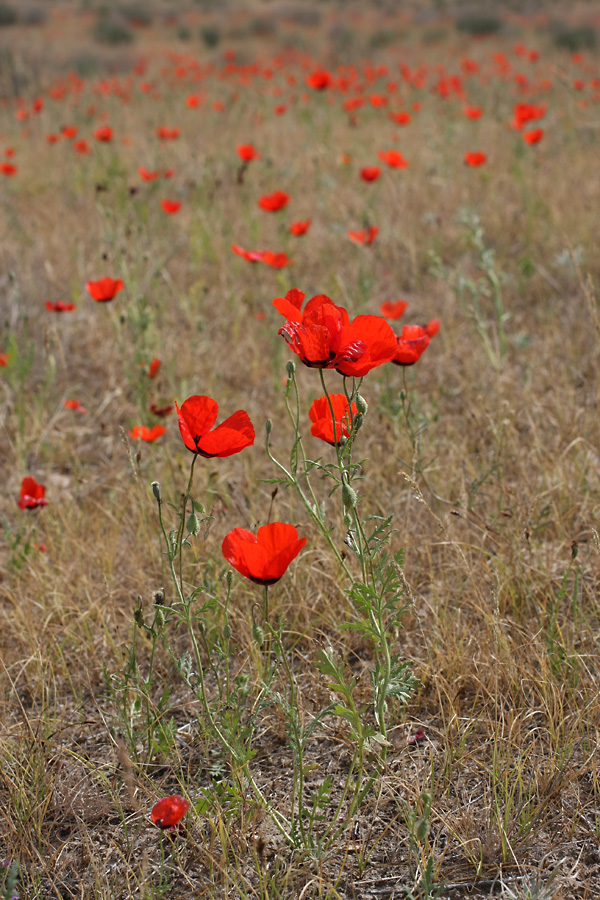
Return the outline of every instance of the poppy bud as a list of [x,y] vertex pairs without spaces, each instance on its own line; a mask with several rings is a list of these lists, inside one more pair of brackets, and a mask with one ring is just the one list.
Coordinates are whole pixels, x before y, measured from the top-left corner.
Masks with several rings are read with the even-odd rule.
[[354,430],[357,431],[361,428],[364,422],[364,418],[362,414],[359,414],[355,417],[354,422]]
[[162,502],[161,501],[161,493],[160,484],[158,481],[154,481],[151,485],[154,496],[158,503]]
[[286,369],[288,376],[288,377],[292,377],[295,373],[296,367],[294,362],[290,360],[291,361],[288,361],[286,365]]
[[228,622],[224,625],[222,632],[224,640],[228,640],[231,638],[232,630]]
[[355,401],[358,412],[364,416],[368,410],[368,405],[366,400],[361,395],[357,393],[355,399]]
[[229,569],[226,575],[226,579],[228,590],[230,591],[232,586],[233,580],[233,571]]
[[342,486],[342,497],[345,509],[352,509],[356,507],[358,498],[356,493],[352,487],[345,483]]
[[134,613],[134,618],[135,622],[139,627],[143,628],[145,623],[144,622],[144,618],[141,603],[135,610]]
[[262,646],[264,643],[264,638],[265,638],[263,629],[259,625],[255,623],[252,630],[253,636],[259,646]]
[[159,628],[163,627],[165,623],[165,614],[163,609],[161,606],[157,606],[155,613],[154,624]]
[[351,515],[347,512],[346,512],[343,519],[345,527],[349,530],[352,526],[353,522]]
[[153,595],[153,602],[155,606],[160,606],[164,605],[164,594],[163,590],[156,590]]
[[271,433],[272,429],[272,420],[268,419],[267,419],[265,424],[266,434],[268,435]]

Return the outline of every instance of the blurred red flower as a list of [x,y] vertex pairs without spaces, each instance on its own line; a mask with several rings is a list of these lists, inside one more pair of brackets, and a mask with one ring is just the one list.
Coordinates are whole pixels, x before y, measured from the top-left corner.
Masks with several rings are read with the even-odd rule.
[[160,177],[160,171],[149,171],[144,167],[140,165],[138,172],[141,178],[145,181],[150,182],[155,180]]
[[310,219],[308,220],[295,222],[290,225],[290,233],[295,236],[301,236],[307,233],[310,227],[312,220]]
[[480,151],[473,151],[471,152],[466,152],[464,156],[464,160],[466,164],[472,167],[478,167],[486,163],[487,159],[486,154]]
[[397,348],[392,360],[392,362],[398,365],[405,366],[413,365],[420,357],[427,348],[430,341],[430,337],[426,329],[418,325],[405,325],[400,336],[397,337]]
[[87,413],[87,409],[81,405],[79,401],[75,399],[68,399],[64,401],[64,407],[70,410],[76,411],[83,414]]
[[353,242],[365,245],[371,245],[380,230],[377,226],[371,226],[370,228],[356,231],[350,230],[348,232],[348,236]]
[[89,144],[86,139],[82,139],[73,143],[73,147],[75,151],[81,155],[86,155],[91,152]]
[[156,403],[152,403],[150,406],[150,410],[154,415],[158,417],[163,418],[172,413],[174,409],[174,405],[167,405],[163,407],[158,407]]
[[189,398],[183,403],[181,408],[175,403],[177,411],[181,436],[187,449],[206,458],[218,457],[223,458],[237,453],[254,443],[255,437],[254,427],[245,411],[237,411],[217,427],[213,429],[218,413],[218,404],[206,395],[196,395]]
[[393,150],[385,151],[380,150],[378,154],[379,158],[391,168],[409,168],[409,162],[404,158],[402,154],[397,151],[392,149]]
[[468,118],[472,120],[478,120],[482,115],[482,109],[477,107],[471,107],[465,106],[463,109],[463,114]]
[[396,320],[402,317],[408,306],[406,301],[402,300],[392,301],[388,300],[381,303],[380,310],[381,315],[388,319]]
[[86,287],[92,298],[98,302],[106,302],[112,300],[117,293],[123,289],[125,283],[120,279],[113,279],[108,276],[97,281],[87,281]]
[[262,251],[252,251],[244,249],[238,245],[232,244],[231,248],[233,252],[250,262],[255,263],[262,261]]
[[162,140],[173,140],[178,138],[180,134],[180,128],[170,128],[163,126],[156,129],[155,133],[158,138]]
[[54,302],[46,301],[45,306],[47,310],[59,313],[68,312],[72,311],[76,309],[76,305],[72,303],[67,303],[60,300],[53,303]]
[[146,442],[153,442],[166,433],[167,429],[163,426],[157,424],[150,428],[146,426],[136,426],[128,432],[132,439],[140,439]]
[[14,176],[17,172],[17,166],[11,163],[4,162],[0,164],[0,170],[4,176]]
[[262,196],[259,201],[259,205],[263,210],[273,212],[279,211],[287,205],[290,198],[288,194],[282,191],[275,191],[273,194]]
[[63,126],[61,129],[62,134],[66,139],[71,140],[76,136],[78,132],[78,128],[75,126]]
[[539,143],[543,138],[545,133],[543,129],[539,128],[538,129],[534,129],[528,132],[523,132],[523,138],[527,144],[533,145]]
[[59,142],[61,138],[60,135],[54,133],[50,133],[45,136],[45,139],[48,144],[55,144]]
[[190,803],[179,795],[173,795],[162,799],[154,806],[151,812],[152,822],[158,827],[162,829],[173,827],[179,823],[189,809]]
[[17,504],[20,509],[31,509],[42,506],[48,505],[48,501],[45,497],[45,486],[37,483],[33,477],[28,476],[23,479],[21,486],[20,498]]
[[425,326],[425,330],[430,338],[434,336],[439,333],[441,325],[440,321],[436,319],[429,321],[429,323]]
[[306,543],[306,538],[298,538],[298,533],[294,525],[275,522],[260,527],[256,535],[245,529],[237,528],[227,534],[222,543],[222,553],[228,563],[245,577],[259,585],[271,585],[281,578],[290,564],[297,556]]
[[281,269],[291,264],[294,260],[290,260],[286,253],[282,252],[262,251],[260,254],[260,261],[266,265],[276,269]]
[[243,162],[249,162],[255,159],[260,158],[260,153],[256,150],[252,144],[241,144],[236,147],[238,155]]
[[8,354],[4,353],[0,351],[0,367],[6,367],[8,363]]
[[360,171],[361,178],[366,182],[372,182],[376,181],[379,177],[381,172],[380,167],[374,166],[369,167],[363,167]]
[[181,202],[167,199],[163,199],[161,202],[161,206],[164,212],[170,215],[175,214],[180,210],[181,206]]
[[94,131],[94,136],[97,141],[104,142],[108,142],[112,141],[113,135],[113,129],[108,126],[101,126]]
[[[350,435],[352,417],[357,414],[357,407],[353,401],[351,408],[351,416],[348,400],[345,394],[330,394],[329,399],[325,395],[315,400],[309,411],[309,417],[313,424],[310,431],[312,435],[332,445],[339,444]],[[331,407],[335,418],[335,440],[334,435],[333,421]]]
[[371,315],[359,315],[351,323],[347,311],[336,305],[325,295],[317,295],[309,300],[302,313],[301,305],[305,295],[297,289],[291,289],[284,298],[276,298],[272,303],[287,320],[278,333],[282,335],[291,349],[307,367],[335,369],[342,375],[362,377],[375,367],[391,360],[396,352],[397,343],[395,334],[383,318]]
[[327,71],[322,69],[318,69],[310,74],[305,79],[307,86],[315,90],[324,90],[330,85],[332,78],[331,74]]
[[161,361],[159,358],[155,358],[148,364],[146,372],[147,377],[151,379],[157,377],[161,365]]
[[390,119],[399,125],[406,125],[410,123],[411,119],[411,115],[407,112],[403,112],[393,113],[395,112],[390,113]]

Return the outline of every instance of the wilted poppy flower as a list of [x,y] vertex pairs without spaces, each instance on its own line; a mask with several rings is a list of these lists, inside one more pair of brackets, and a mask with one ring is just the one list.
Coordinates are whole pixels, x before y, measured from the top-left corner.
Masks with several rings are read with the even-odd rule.
[[165,434],[167,429],[163,426],[157,424],[150,428],[146,426],[136,426],[128,432],[132,439],[140,439],[146,442],[153,442]]
[[402,154],[393,149],[388,151],[379,151],[378,155],[380,159],[392,168],[402,168],[404,169],[409,167],[409,162],[404,158]]
[[0,164],[0,170],[4,176],[14,176],[17,172],[17,166],[11,163],[4,162]]
[[380,311],[381,315],[388,319],[395,320],[401,318],[407,308],[408,304],[406,301],[402,300],[393,301],[387,300],[380,305]]
[[[312,423],[311,435],[333,445],[339,444],[350,435],[352,417],[357,414],[357,407],[353,401],[351,408],[351,414],[346,394],[330,394],[329,397],[323,396],[314,401],[309,411],[309,417]],[[335,419],[335,439],[334,434],[333,420],[331,410],[332,406]]]
[[361,177],[364,181],[368,182],[372,182],[376,181],[379,177],[381,171],[380,168],[381,167],[374,166],[370,167],[363,167],[360,172]]
[[235,454],[254,443],[255,437],[254,427],[245,411],[237,411],[217,427],[213,429],[218,413],[218,404],[206,395],[196,395],[189,398],[183,403],[181,408],[175,403],[177,411],[181,436],[186,447],[193,453],[197,453],[206,458],[219,457],[227,457]]
[[94,136],[97,141],[104,142],[108,142],[112,141],[113,135],[113,129],[108,126],[102,126],[94,131]]
[[259,205],[263,210],[273,212],[279,211],[287,205],[290,198],[288,194],[282,191],[277,191],[271,194],[262,196],[259,201]]
[[429,344],[430,337],[426,329],[418,325],[407,325],[403,327],[401,335],[397,337],[397,348],[394,356],[392,362],[398,365],[405,366],[413,365],[418,360]]
[[545,133],[543,129],[538,128],[528,132],[523,132],[523,138],[527,144],[533,145],[539,143],[543,138]]
[[170,215],[177,213],[180,209],[182,204],[178,201],[164,199],[161,201],[161,205],[164,212]]
[[151,361],[147,367],[146,374],[148,378],[155,378],[158,374],[161,364],[161,360],[158,358],[156,358]]
[[307,233],[310,227],[312,220],[310,219],[308,220],[295,222],[290,225],[290,233],[295,236],[301,236]]
[[33,477],[28,476],[23,479],[21,486],[20,498],[17,504],[20,509],[31,509],[42,506],[48,505],[48,501],[45,497],[45,486],[37,483]]
[[87,409],[81,405],[79,401],[75,399],[66,399],[63,404],[66,409],[72,410],[83,414],[87,413]]
[[478,167],[486,163],[487,159],[486,154],[480,151],[474,151],[472,152],[466,152],[464,156],[464,160],[466,164],[472,167]]
[[256,535],[245,529],[237,528],[227,534],[222,543],[222,553],[228,563],[245,577],[258,584],[270,585],[276,582],[282,577],[289,565],[297,556],[306,543],[306,538],[299,539],[297,529],[289,524],[275,522],[260,527]]
[[364,229],[356,231],[350,230],[348,232],[348,237],[355,243],[366,245],[371,245],[380,230],[377,226],[372,226],[368,229]]
[[150,410],[154,415],[158,417],[163,418],[172,413],[174,409],[174,405],[167,405],[163,407],[158,407],[156,403],[152,403],[150,406]]
[[60,300],[53,303],[50,301],[46,301],[45,306],[47,310],[59,313],[68,312],[75,310],[76,308],[75,304],[71,303],[67,303]]
[[260,158],[260,153],[256,150],[252,144],[241,144],[243,145],[238,145],[236,149],[239,157],[244,162],[249,162],[255,159]]
[[342,375],[362,377],[375,367],[392,359],[396,350],[396,337],[390,326],[381,317],[369,315],[358,316],[351,323],[347,311],[342,307],[338,307],[325,295],[314,296],[301,311],[304,294],[296,289],[291,289],[284,298],[276,298],[272,303],[286,318],[286,322],[279,331],[292,351],[297,354],[302,362],[309,367],[335,369]]
[[116,294],[123,289],[124,285],[123,280],[106,277],[94,282],[90,281],[86,283],[86,288],[94,300],[98,302],[106,302],[112,300]]
[[314,90],[324,90],[331,84],[331,75],[327,70],[318,69],[307,76],[305,80],[307,85]]
[[162,799],[154,806],[151,812],[152,822],[158,827],[162,829],[173,827],[179,823],[189,809],[190,803],[179,795],[173,795]]
[[155,180],[160,177],[160,171],[149,171],[144,167],[140,165],[138,172],[141,178],[145,181],[150,182]]

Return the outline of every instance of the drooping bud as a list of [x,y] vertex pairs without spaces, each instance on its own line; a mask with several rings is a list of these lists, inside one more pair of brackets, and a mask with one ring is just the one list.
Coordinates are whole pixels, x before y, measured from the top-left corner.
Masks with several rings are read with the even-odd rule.
[[252,630],[253,636],[259,646],[262,646],[264,643],[264,638],[265,638],[263,629],[259,625],[255,623]]
[[364,418],[362,414],[359,413],[359,414],[355,416],[354,421],[354,430],[357,431],[361,428],[364,422]]
[[358,499],[357,495],[353,488],[345,482],[342,486],[342,498],[344,505],[345,509],[352,509],[356,507]]
[[347,512],[346,511],[343,518],[344,524],[347,529],[351,529],[353,522],[351,515]]

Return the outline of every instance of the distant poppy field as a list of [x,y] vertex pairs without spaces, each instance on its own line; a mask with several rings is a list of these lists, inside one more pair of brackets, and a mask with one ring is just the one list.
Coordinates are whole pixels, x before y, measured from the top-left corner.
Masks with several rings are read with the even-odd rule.
[[581,50],[560,35],[593,35],[600,13],[592,4],[563,32],[551,14],[505,14],[487,29],[438,11],[427,17],[383,5],[249,3],[165,11],[157,1],[154,15],[123,9],[123,47],[97,46],[111,22],[102,11],[60,3],[26,25],[0,18],[0,578],[0,897],[5,898],[408,898],[501,897],[505,900],[572,900],[600,895],[600,456],[599,373],[600,58],[591,37]]

